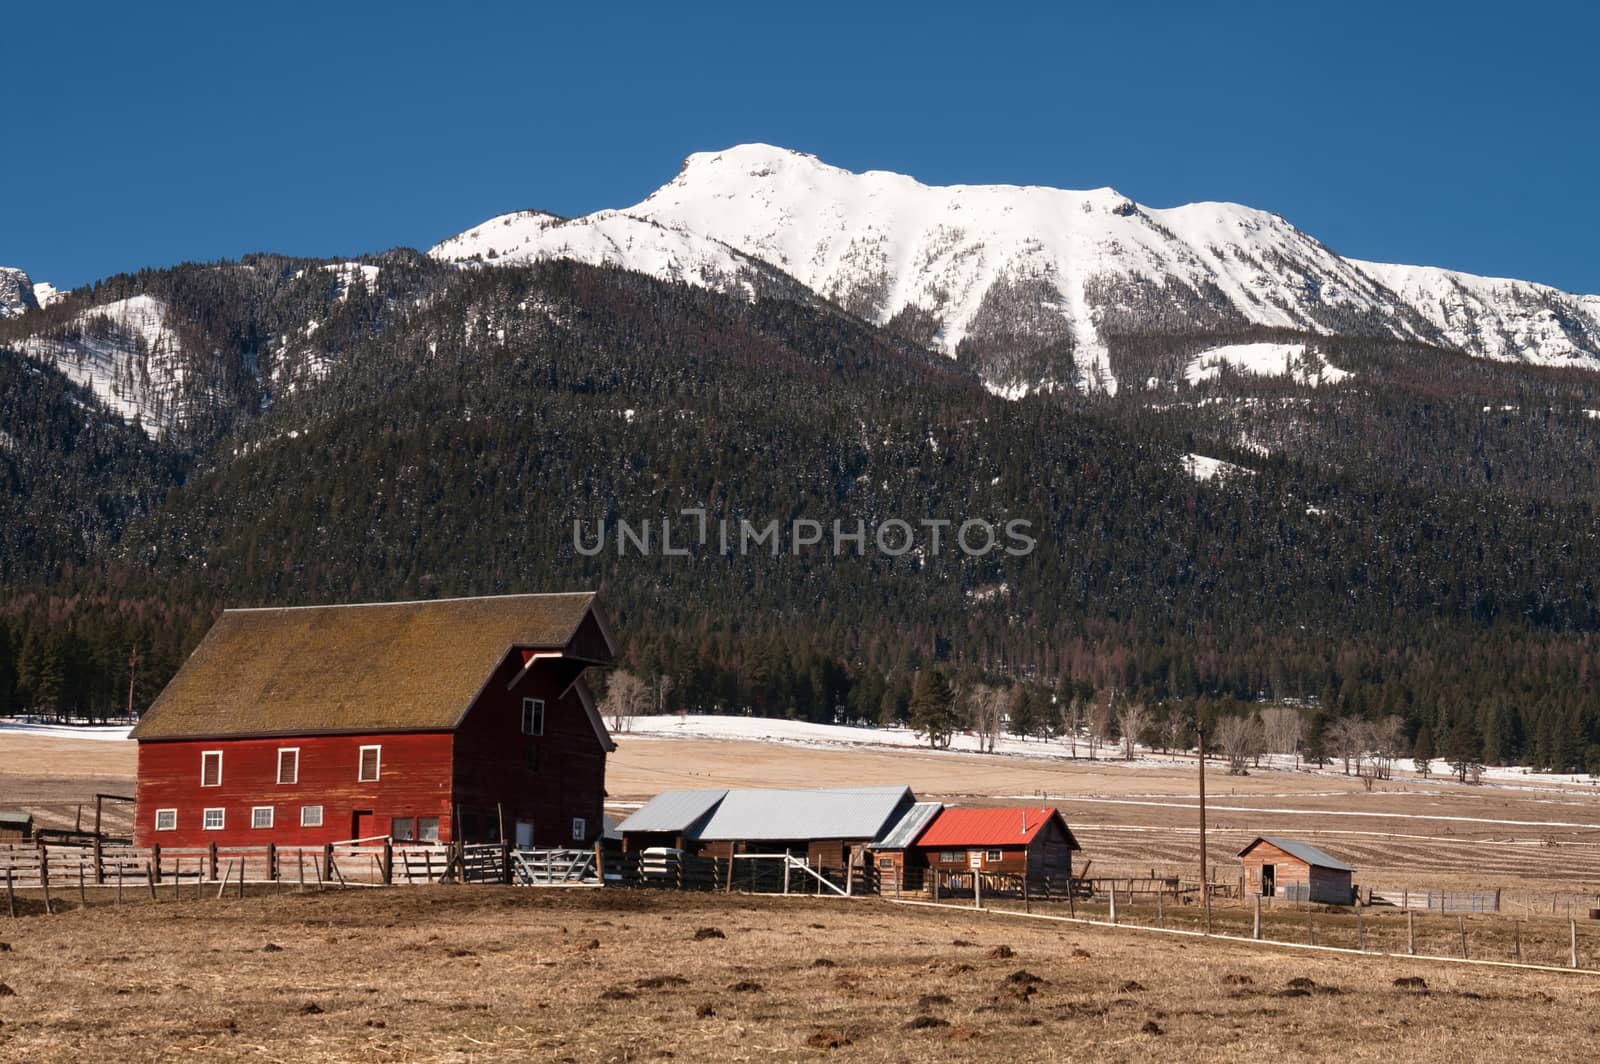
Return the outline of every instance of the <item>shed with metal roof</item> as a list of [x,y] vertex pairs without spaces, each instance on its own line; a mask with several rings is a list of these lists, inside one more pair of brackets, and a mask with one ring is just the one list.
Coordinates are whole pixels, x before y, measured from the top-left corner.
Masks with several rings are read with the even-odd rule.
[[947,808],[936,817],[916,841],[916,849],[922,853],[930,869],[948,874],[975,872],[1026,877],[1029,881],[1069,880],[1072,873],[1072,853],[1081,848],[1059,811],[1053,807],[993,807],[989,808]]
[[1259,836],[1237,854],[1244,868],[1245,894],[1270,898],[1276,897],[1326,904],[1349,905],[1354,899],[1353,869],[1349,864],[1306,842],[1271,836]]

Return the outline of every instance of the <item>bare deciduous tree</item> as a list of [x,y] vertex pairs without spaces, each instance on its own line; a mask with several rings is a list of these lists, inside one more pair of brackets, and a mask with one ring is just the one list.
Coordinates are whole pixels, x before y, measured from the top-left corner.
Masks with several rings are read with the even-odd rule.
[[1089,707],[1086,739],[1088,747],[1089,759],[1094,761],[1101,744],[1113,738],[1112,731],[1114,717],[1112,706],[1114,695],[1112,691],[1107,690],[1096,695]]
[[618,670],[610,676],[605,695],[599,708],[602,714],[609,722],[612,732],[624,733],[630,730],[633,718],[649,711],[655,702],[655,691],[636,675],[624,670]]
[[1135,744],[1150,718],[1149,709],[1141,702],[1130,702],[1123,706],[1117,715],[1118,726],[1121,733],[1124,761],[1131,761],[1134,756]]
[[1229,775],[1248,775],[1247,766],[1250,760],[1264,744],[1264,734],[1260,719],[1254,715],[1232,715],[1220,718],[1215,725],[1215,733],[1218,745],[1227,757],[1229,764]]
[[1263,708],[1260,713],[1263,726],[1265,751],[1270,754],[1281,755],[1298,755],[1303,726],[1301,710],[1293,706],[1276,705]]
[[1353,760],[1359,775],[1363,764],[1370,736],[1365,722],[1355,715],[1339,717],[1329,725],[1326,733],[1331,754],[1343,761],[1344,775],[1350,775]]
[[997,739],[1002,729],[1006,711],[1011,701],[1011,692],[1004,686],[979,683],[973,685],[963,694],[973,729],[979,740],[980,749],[990,753],[994,751]]
[[1059,711],[1061,715],[1061,734],[1068,744],[1070,757],[1076,758],[1078,741],[1085,721],[1085,703],[1069,689],[1060,696]]

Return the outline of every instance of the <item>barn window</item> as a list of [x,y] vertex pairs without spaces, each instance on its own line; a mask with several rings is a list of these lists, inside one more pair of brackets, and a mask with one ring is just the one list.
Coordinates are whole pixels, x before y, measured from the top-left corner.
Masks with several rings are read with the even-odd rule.
[[538,771],[538,745],[530,742],[525,742],[524,746],[525,754],[525,764],[527,769],[534,772]]
[[252,821],[251,825],[253,829],[271,829],[274,825],[274,807],[252,807]]
[[177,810],[173,808],[156,810],[155,819],[155,831],[167,831],[176,830],[177,824]]
[[894,860],[890,857],[880,857],[878,860],[878,867],[881,869],[893,869],[894,865]]
[[321,827],[323,823],[323,807],[318,805],[301,806],[300,822],[302,827]]
[[413,841],[415,837],[415,819],[406,817],[397,817],[392,820],[391,837],[396,841]]
[[985,854],[985,860],[991,862],[999,862],[1002,858],[1002,851],[998,849],[988,849]]
[[579,841],[585,840],[586,835],[586,819],[580,817],[572,819],[572,839]]
[[522,713],[522,730],[524,734],[542,736],[544,731],[545,700],[534,698],[524,698]]
[[201,786],[206,787],[217,787],[221,785],[222,779],[222,762],[223,752],[219,751],[203,751],[202,756]]
[[965,863],[966,857],[965,853],[961,851],[946,850],[940,852],[940,859],[941,863]]
[[438,842],[440,822],[438,817],[419,817],[417,821],[417,840],[425,842]]
[[278,748],[278,763],[277,780],[278,784],[296,784],[298,780],[298,762],[299,748]]
[[225,826],[225,810],[221,808],[206,808],[203,813],[203,830],[222,830]]
[[370,745],[360,747],[359,771],[358,778],[359,782],[369,782],[378,781],[380,777],[381,745]]

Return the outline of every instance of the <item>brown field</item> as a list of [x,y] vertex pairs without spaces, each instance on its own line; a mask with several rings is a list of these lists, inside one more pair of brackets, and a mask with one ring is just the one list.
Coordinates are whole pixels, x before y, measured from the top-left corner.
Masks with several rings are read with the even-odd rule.
[[[1403,779],[1381,783],[1369,794],[1357,779],[1326,773],[1263,771],[1232,778],[1215,765],[1208,774],[1210,853],[1219,879],[1234,875],[1232,855],[1258,833],[1305,839],[1351,861],[1361,884],[1387,890],[1504,890],[1511,911],[1576,912],[1600,905],[1600,795],[1533,779],[1526,786],[1468,786]],[[922,796],[969,804],[1041,798],[1060,806],[1082,844],[1091,876],[1154,870],[1188,874],[1198,860],[1195,772],[1187,768],[1128,768],[1108,761],[1063,763],[927,750],[817,747],[622,735],[608,768],[608,791],[618,816],[665,788],[719,786],[827,786],[906,782]],[[63,827],[91,817],[94,791],[129,792],[135,768],[134,744],[0,735],[0,807],[30,809],[41,822]],[[130,810],[108,805],[107,829],[126,831]]]
[[[1600,976],[1460,966],[1398,958],[1345,956],[904,906],[886,902],[487,887],[435,887],[128,905],[1,922],[0,990],[0,1059],[20,1061],[219,1059],[366,1061],[540,1060],[561,1061],[714,1060],[1146,1060],[1233,1061],[1263,1055],[1290,1060],[1589,1060],[1599,1031]],[[695,938],[701,928],[716,928],[725,938]],[[1418,976],[1426,987],[1395,985]]]

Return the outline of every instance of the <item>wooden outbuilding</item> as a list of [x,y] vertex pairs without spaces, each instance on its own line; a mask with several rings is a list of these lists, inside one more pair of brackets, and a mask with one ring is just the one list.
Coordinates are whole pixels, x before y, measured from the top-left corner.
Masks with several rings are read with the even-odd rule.
[[398,842],[495,842],[503,835],[518,847],[588,847],[602,835],[605,757],[614,747],[581,676],[588,667],[612,665],[618,652],[592,592],[315,607],[226,610],[131,733],[138,742],[135,844],[180,847],[267,844],[303,846],[388,835]]
[[923,852],[914,845],[927,828],[944,809],[943,803],[920,802],[915,804],[869,846],[876,887],[880,893],[893,894],[922,891],[926,889],[927,860]]
[[1354,898],[1353,867],[1310,844],[1280,837],[1260,836],[1238,853],[1243,866],[1245,894],[1271,898],[1276,897],[1296,901],[1338,905],[1351,905]]
[[32,841],[34,835],[34,824],[32,815],[21,811],[0,811],[0,842]]
[[1082,849],[1058,809],[1051,807],[1005,808],[946,808],[937,816],[915,842],[914,849],[919,852],[929,868],[942,872],[1006,873],[1025,876],[1032,881],[1047,878],[1069,879],[1072,873],[1072,853]]
[[735,854],[792,855],[818,871],[841,876],[846,867],[859,866],[859,857],[915,804],[914,794],[905,786],[872,786],[859,788],[684,790],[663,792],[618,826],[626,851],[666,846],[697,856],[728,858]]

